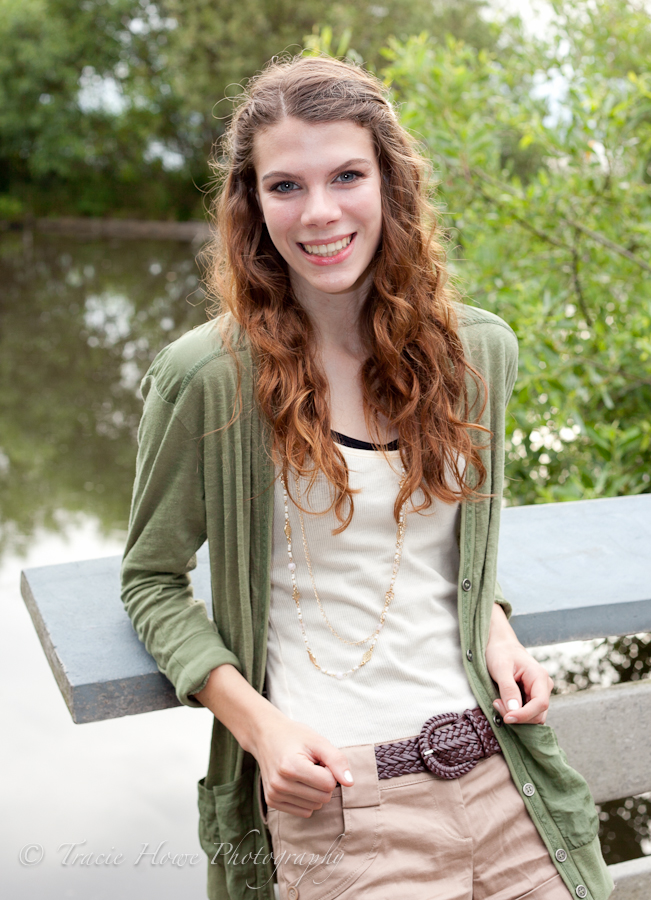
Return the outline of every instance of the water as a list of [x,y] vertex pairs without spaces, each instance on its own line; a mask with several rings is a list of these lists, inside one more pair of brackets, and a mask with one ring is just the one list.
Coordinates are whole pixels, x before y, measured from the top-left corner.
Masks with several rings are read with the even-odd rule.
[[206,773],[212,716],[206,711],[181,708],[86,725],[73,725],[19,593],[20,568],[122,553],[135,459],[135,434],[141,406],[137,384],[158,349],[205,318],[202,308],[189,305],[201,300],[192,248],[184,244],[97,242],[38,237],[32,245],[13,233],[0,236],[0,488],[0,702],[2,706],[2,816],[0,822],[0,878],[2,898],[110,900],[119,894],[128,898],[205,898],[205,858],[197,838],[196,781]]

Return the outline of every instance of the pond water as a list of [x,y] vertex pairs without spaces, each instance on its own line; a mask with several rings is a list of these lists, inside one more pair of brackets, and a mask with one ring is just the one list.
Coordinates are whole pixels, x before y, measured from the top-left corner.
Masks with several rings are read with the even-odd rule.
[[[96,241],[5,233],[0,238],[0,589],[2,620],[0,631],[3,791],[0,827],[0,874],[3,898],[110,900],[118,893],[125,898],[205,898],[205,861],[197,839],[196,781],[206,773],[212,716],[205,711],[181,708],[80,726],[73,725],[19,593],[21,568],[122,553],[136,452],[135,437],[141,410],[138,382],[159,349],[206,318],[193,247],[184,243]],[[626,836],[621,858],[639,855],[639,843]]]
[[73,724],[52,675],[19,592],[20,568],[122,553],[135,459],[135,433],[140,413],[139,380],[158,349],[205,318],[193,250],[189,244],[98,242],[36,236],[33,243],[11,233],[0,236],[0,592],[3,618],[0,633],[3,793],[0,826],[0,877],[3,898],[110,900],[119,894],[126,898],[205,898],[205,859],[197,838],[196,781],[206,773],[212,716],[206,711],[181,708],[80,726]]

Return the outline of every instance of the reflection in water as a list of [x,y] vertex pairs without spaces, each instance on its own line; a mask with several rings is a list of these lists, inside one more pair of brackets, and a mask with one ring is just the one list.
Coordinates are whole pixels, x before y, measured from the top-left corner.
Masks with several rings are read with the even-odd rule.
[[[205,319],[193,249],[187,244],[155,242],[90,242],[36,235],[31,248],[19,234],[0,234],[0,591],[1,605],[0,652],[3,738],[0,753],[5,778],[0,836],[0,879],[4,896],[68,900],[205,897],[205,858],[197,839],[196,780],[205,774],[211,719],[206,711],[183,708],[80,726],[72,724],[19,593],[19,568],[120,553],[128,515],[135,460],[135,435],[142,407],[137,384],[159,348]],[[119,867],[64,866],[61,845],[79,841],[91,853],[121,852],[125,859]],[[161,842],[174,853],[196,854],[196,861],[181,868],[136,861],[143,847],[156,848]],[[44,859],[34,866],[19,863],[20,849],[34,845],[43,847]]]
[[191,245],[168,242],[87,241],[36,234],[28,245],[19,234],[0,235],[0,552],[25,546],[38,525],[57,529],[57,511],[86,512],[98,518],[107,532],[126,527],[135,459],[135,435],[142,408],[137,385],[157,351],[176,337],[205,320],[198,270]]

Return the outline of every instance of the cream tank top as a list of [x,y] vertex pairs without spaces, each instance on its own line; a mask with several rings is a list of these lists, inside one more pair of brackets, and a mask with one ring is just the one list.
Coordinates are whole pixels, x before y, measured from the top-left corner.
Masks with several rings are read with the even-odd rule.
[[[326,676],[311,663],[307,653],[294,601],[284,525],[285,514],[282,483],[275,479],[270,611],[267,648],[266,685],[269,700],[291,719],[305,723],[339,747],[391,741],[418,734],[424,721],[438,713],[459,712],[477,706],[462,664],[457,607],[459,505],[434,501],[430,509],[417,514],[408,503],[402,557],[391,603],[370,662],[342,679]],[[388,462],[381,452],[338,444],[348,466],[351,487],[361,490],[354,497],[354,516],[346,531],[333,537],[334,512],[321,516],[303,513],[306,541],[317,591],[330,624],[345,640],[355,641],[375,633],[392,575],[397,531],[393,510],[400,479],[400,451],[387,450]],[[343,673],[359,663],[369,644],[350,646],[339,641],[328,628],[317,605],[307,565],[297,507],[288,500],[297,586],[301,597],[301,610],[309,644],[321,668]],[[304,507],[311,511],[322,511],[330,505],[331,487],[321,472],[308,498],[305,481],[300,483]],[[296,497],[296,482],[290,472],[290,491]]]

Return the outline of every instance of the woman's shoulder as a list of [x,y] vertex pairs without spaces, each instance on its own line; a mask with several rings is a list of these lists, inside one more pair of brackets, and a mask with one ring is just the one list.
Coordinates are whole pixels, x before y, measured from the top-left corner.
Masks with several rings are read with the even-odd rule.
[[481,308],[464,304],[459,304],[455,306],[460,331],[471,329],[484,332],[487,337],[504,338],[508,335],[517,339],[513,330],[504,320],[494,313]]
[[[142,382],[143,396],[153,387],[165,402],[175,404],[195,381],[222,376],[227,378],[236,371],[238,357],[245,366],[249,357],[248,341],[240,336],[239,331],[226,316],[220,316],[203,324],[186,333],[161,350],[156,356]],[[224,334],[229,334],[230,350]]]
[[480,352],[489,356],[493,354],[502,355],[517,355],[518,344],[516,335],[512,328],[499,316],[482,308],[459,304],[456,308],[459,334],[468,351],[472,353]]

